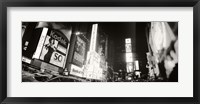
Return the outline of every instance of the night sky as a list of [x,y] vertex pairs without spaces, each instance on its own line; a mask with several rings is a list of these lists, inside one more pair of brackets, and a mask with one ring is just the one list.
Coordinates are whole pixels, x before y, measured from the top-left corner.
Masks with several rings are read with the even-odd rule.
[[99,28],[101,28],[109,37],[109,39],[113,40],[115,45],[114,50],[115,54],[114,63],[114,70],[117,71],[120,69],[125,70],[126,65],[125,58],[125,38],[132,38],[133,42],[132,40],[133,45],[132,48],[133,48],[134,58],[136,60],[140,60],[141,62],[141,66],[145,67],[146,63],[146,52],[148,52],[146,33],[146,29],[147,23],[145,22],[112,22],[109,22],[105,23],[99,23]]

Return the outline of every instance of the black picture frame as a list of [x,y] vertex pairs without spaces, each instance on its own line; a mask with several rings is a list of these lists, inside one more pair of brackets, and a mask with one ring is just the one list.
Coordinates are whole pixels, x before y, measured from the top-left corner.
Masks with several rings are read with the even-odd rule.
[[[200,0],[1,0],[0,3],[0,40],[0,100],[1,104],[36,104],[34,103],[41,104],[75,104],[86,103],[91,104],[95,103],[100,104],[100,103],[107,104],[199,104],[199,96],[200,92],[199,87],[200,87],[199,83],[200,79],[199,74],[199,61],[200,57],[199,53],[200,47],[199,49],[200,35],[199,37],[200,31]],[[193,97],[136,97],[128,97],[124,98],[118,97],[117,98],[111,97],[108,98],[104,97],[93,97],[87,98],[82,97],[74,98],[76,97],[64,98],[55,98],[57,97],[49,98],[43,98],[37,97],[33,98],[27,97],[7,97],[7,41],[7,7],[193,7],[193,26],[194,24],[193,32],[194,30],[193,39],[193,63],[193,79],[194,83],[193,87]]]

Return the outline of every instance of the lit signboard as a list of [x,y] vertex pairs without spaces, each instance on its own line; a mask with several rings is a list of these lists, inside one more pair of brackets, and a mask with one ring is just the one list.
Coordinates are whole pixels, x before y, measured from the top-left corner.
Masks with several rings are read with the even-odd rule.
[[126,45],[128,42],[130,45],[131,41],[131,38],[126,38],[125,41]]
[[133,55],[132,51],[131,38],[126,38],[125,41],[125,45],[126,55],[125,53],[126,57],[126,68],[128,73],[133,72]]
[[96,50],[96,46],[97,34],[98,24],[93,24],[92,29],[91,39],[90,46],[90,51],[95,51]]
[[100,70],[100,55],[96,52],[89,52],[88,57],[89,57],[86,67],[87,65],[86,78],[97,79],[97,76],[99,72],[97,71]]
[[34,58],[39,59],[41,51],[42,51],[43,44],[45,41],[46,36],[48,31],[48,28],[43,28],[42,31],[40,38],[38,43],[37,48],[32,58]]
[[93,51],[91,55],[90,66],[92,66],[93,70],[93,79],[97,79],[98,73],[100,69],[100,55],[98,53],[94,52]]
[[31,63],[31,59],[30,59],[26,57],[22,56],[22,61],[26,63],[30,63],[29,64]]
[[40,55],[40,59],[47,63],[50,63],[60,67],[64,67],[64,65],[66,58],[67,54],[65,53],[67,53],[68,41],[62,36],[56,32],[55,31],[51,31],[50,34],[49,34],[46,36],[44,44],[43,43],[42,48],[41,52],[42,51]]
[[86,42],[84,41],[78,36],[75,44],[74,54],[73,59],[73,63],[81,67],[83,66],[85,58],[86,46]]
[[135,70],[139,70],[139,61],[136,60],[135,63]]
[[133,63],[129,63],[125,64],[127,65],[127,71],[128,73],[133,72]]
[[133,62],[133,54],[131,53],[126,53],[126,62]]
[[131,44],[125,44],[125,48],[127,53],[130,52],[132,52],[132,48]]
[[96,51],[97,34],[98,24],[93,24],[92,29],[90,44],[90,48],[88,53],[87,54],[86,70],[84,74],[85,77],[89,79],[97,79],[98,77],[98,73],[102,73],[98,70],[100,70],[100,56]]
[[70,74],[73,75],[81,77],[83,77],[83,68],[81,68],[75,65],[71,64],[71,69]]

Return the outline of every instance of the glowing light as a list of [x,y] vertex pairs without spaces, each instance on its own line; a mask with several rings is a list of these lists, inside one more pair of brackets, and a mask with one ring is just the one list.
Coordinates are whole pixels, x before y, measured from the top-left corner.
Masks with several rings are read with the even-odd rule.
[[127,72],[133,72],[133,64],[132,63],[128,63],[126,64],[127,68]]
[[82,33],[78,31],[78,32],[75,33],[75,35],[81,35]]
[[133,78],[129,77],[128,76],[128,80],[131,80]]
[[135,70],[139,70],[139,61],[137,59],[135,62]]
[[129,43],[130,45],[131,41],[131,38],[126,38],[125,41],[125,43]]
[[126,53],[126,62],[128,63],[129,62],[133,62],[133,54],[131,53]]
[[133,55],[132,51],[131,38],[127,38],[125,39],[125,43],[126,57],[125,55],[126,59],[126,68],[128,73],[132,72],[133,70],[133,62],[132,64],[133,60]]
[[125,44],[126,53],[131,52],[132,52],[132,48],[131,44]]
[[95,51],[96,47],[96,42],[97,34],[98,24],[93,24],[92,29],[91,39],[90,46],[90,51]]
[[45,41],[46,36],[48,31],[48,28],[43,28],[40,38],[40,40],[39,40],[37,48],[32,58],[34,58],[39,59],[40,55],[40,54],[42,51],[43,44]]

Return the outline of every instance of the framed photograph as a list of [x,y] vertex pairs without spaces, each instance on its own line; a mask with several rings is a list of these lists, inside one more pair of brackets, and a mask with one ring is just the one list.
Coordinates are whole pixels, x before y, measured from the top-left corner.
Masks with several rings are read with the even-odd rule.
[[200,4],[199,0],[122,0],[114,0],[110,1],[104,0],[37,0],[32,1],[16,0],[5,0],[0,2],[0,20],[2,24],[0,26],[0,83],[0,103],[5,104],[68,104],[93,103],[118,104],[124,103],[129,104],[135,103],[142,104],[199,104],[199,42]]

